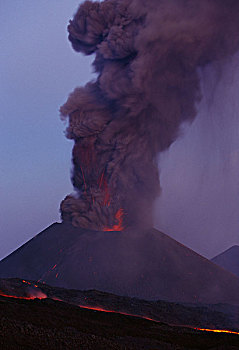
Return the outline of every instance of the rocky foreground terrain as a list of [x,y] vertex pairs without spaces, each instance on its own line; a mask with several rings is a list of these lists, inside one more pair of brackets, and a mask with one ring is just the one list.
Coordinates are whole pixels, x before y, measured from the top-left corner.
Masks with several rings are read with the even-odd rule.
[[189,305],[164,302],[165,301],[150,302],[134,298],[121,297],[111,294],[95,291],[81,291],[52,287],[33,281],[24,281],[17,279],[1,279],[0,284],[0,349],[8,350],[23,349],[82,349],[88,350],[95,349],[99,350],[108,349],[136,350],[146,349],[150,350],[179,349],[239,349],[239,335],[231,333],[216,333],[197,330],[193,328],[228,329],[239,332],[238,319],[239,311],[237,306],[223,305]]

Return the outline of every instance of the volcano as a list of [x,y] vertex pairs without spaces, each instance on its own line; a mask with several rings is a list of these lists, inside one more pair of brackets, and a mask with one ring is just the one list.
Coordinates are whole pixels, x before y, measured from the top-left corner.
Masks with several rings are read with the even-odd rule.
[[239,277],[239,246],[237,245],[235,245],[211,259],[211,261],[234,274]]
[[4,278],[15,277],[38,281],[52,285],[72,289],[95,289],[120,295],[135,297],[151,300],[163,300],[183,302],[208,303],[217,303],[221,302],[235,304],[239,304],[239,279],[235,276],[156,229],[140,230],[129,229],[119,232],[103,232],[77,228],[68,223],[54,223],[1,261],[0,266],[0,277]]

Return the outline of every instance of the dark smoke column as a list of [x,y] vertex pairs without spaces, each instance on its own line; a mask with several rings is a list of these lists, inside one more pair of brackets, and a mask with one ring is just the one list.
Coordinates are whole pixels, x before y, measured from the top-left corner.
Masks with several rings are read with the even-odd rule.
[[178,136],[180,124],[185,121],[192,121],[196,114],[195,104],[200,98],[199,80],[196,69],[233,53],[239,48],[239,0],[106,0],[102,2],[87,1],[81,5],[68,27],[70,41],[75,50],[88,55],[95,53],[94,67],[98,75],[97,80],[74,90],[60,110],[63,119],[68,118],[67,138],[74,139],[72,180],[77,196],[67,196],[61,203],[62,220],[70,222],[74,225],[97,230],[120,230],[127,226],[152,227],[152,205],[160,190],[157,157],[158,153],[168,148]]

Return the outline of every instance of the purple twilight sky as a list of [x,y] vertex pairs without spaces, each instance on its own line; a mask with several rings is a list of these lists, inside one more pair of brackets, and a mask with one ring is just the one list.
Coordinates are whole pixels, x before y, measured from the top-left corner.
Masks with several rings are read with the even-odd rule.
[[[66,25],[79,5],[79,0],[41,0],[37,2],[12,0],[1,2],[0,6],[1,28],[1,140],[0,155],[1,159],[0,178],[1,199],[0,204],[0,260],[54,221],[59,221],[59,205],[64,196],[72,191],[70,180],[71,156],[72,143],[64,137],[65,125],[60,121],[58,109],[70,93],[76,86],[83,85],[93,77],[90,64],[93,59],[74,53],[67,39]],[[170,150],[160,155],[160,166],[162,193],[155,206],[155,226],[179,241],[205,256],[210,258],[231,246],[239,243],[239,176],[239,71],[239,54],[231,58],[200,71],[202,89],[204,97],[198,107],[198,117],[192,125],[184,127],[180,138],[171,146]]]

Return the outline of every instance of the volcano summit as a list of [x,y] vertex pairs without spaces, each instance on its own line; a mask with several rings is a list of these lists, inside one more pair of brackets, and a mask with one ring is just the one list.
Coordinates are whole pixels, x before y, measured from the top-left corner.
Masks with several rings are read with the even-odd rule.
[[150,300],[160,299],[173,301],[211,303],[226,303],[239,304],[239,279],[166,235],[156,230],[126,230],[119,232],[104,232],[75,228],[70,224],[61,224],[55,223],[14,252],[0,262],[0,277],[16,277],[48,283],[53,286],[58,286],[73,289],[96,289],[126,296],[137,297]]

